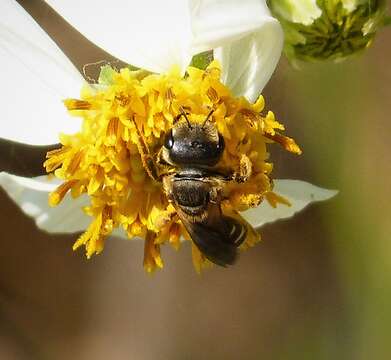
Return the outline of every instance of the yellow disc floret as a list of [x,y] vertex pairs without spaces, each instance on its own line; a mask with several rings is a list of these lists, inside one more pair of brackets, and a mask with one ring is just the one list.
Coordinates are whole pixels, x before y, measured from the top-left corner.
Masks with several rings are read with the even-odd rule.
[[[141,154],[147,152],[152,160],[162,147],[164,135],[172,126],[177,115],[185,109],[191,121],[203,121],[210,111],[214,110],[213,119],[219,132],[224,138],[226,147],[218,167],[240,172],[242,168],[251,168],[250,177],[241,183],[233,182],[228,185],[228,198],[222,203],[223,211],[239,216],[237,212],[259,204],[263,199],[284,202],[284,198],[272,197],[272,183],[269,177],[273,166],[268,161],[267,144],[273,142],[281,144],[285,149],[294,153],[300,153],[300,149],[293,140],[280,134],[284,127],[276,121],[272,112],[264,113],[264,100],[262,96],[252,105],[243,97],[234,97],[229,89],[220,82],[220,66],[215,60],[205,70],[189,67],[183,77],[177,68],[166,74],[150,74],[125,68],[118,71],[113,71],[110,83],[83,87],[80,99],[68,99],[64,102],[70,113],[83,119],[82,129],[77,134],[60,136],[62,147],[48,153],[44,167],[64,182],[49,197],[49,204],[56,207],[69,191],[73,198],[87,193],[91,203],[83,209],[92,219],[91,225],[74,245],[74,250],[84,244],[88,257],[103,250],[105,238],[116,228],[122,228],[129,238],[138,237],[145,239],[144,267],[149,272],[164,265],[160,255],[160,244],[170,243],[175,249],[179,247],[181,237],[189,238],[173,206],[168,202],[160,182],[153,180],[149,173],[147,161]],[[199,270],[207,260],[193,246],[193,262]],[[255,231],[250,231],[243,248],[253,245],[259,237]]]

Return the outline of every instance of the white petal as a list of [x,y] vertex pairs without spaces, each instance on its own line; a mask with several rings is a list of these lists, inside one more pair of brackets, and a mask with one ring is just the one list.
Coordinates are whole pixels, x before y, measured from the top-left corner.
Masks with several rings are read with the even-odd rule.
[[271,207],[265,199],[259,207],[248,210],[242,213],[244,217],[252,226],[256,228],[270,222],[291,217],[297,212],[303,209],[309,204],[313,202],[328,200],[337,194],[338,192],[334,190],[329,190],[318,187],[306,182],[297,180],[274,180],[275,185],[273,191],[285,198],[291,203],[291,207],[281,204],[280,204],[275,208]]
[[[223,73],[223,82],[230,87],[234,94],[238,96],[242,95],[246,97],[251,101],[255,101],[270,78],[279,60],[283,45],[283,32],[281,26],[277,20],[271,17],[264,1],[258,1],[259,10],[248,8],[247,17],[253,27],[250,32],[243,32],[241,37],[228,44],[215,49],[214,54],[215,58],[219,60],[222,65]],[[239,1],[238,5],[247,2]],[[247,19],[241,21],[246,24]],[[243,9],[240,14],[246,10],[247,9]]]
[[189,63],[192,56],[190,49],[192,34],[191,35],[189,4],[187,0],[166,0],[162,1],[150,0],[133,1],[111,0],[85,0],[77,2],[58,0],[46,0],[50,5],[87,38],[113,55],[130,64],[139,67],[155,72],[164,72],[170,69],[174,64],[179,65],[183,70]]
[[82,82],[82,78],[78,71],[49,37],[18,3],[12,0],[1,0],[0,35],[1,99],[2,117],[0,131],[0,137],[20,142],[36,145],[52,144],[58,142],[58,132],[67,132],[72,133],[80,129],[80,121],[74,118],[69,117],[62,102],[62,98],[78,96]]
[[264,0],[223,0],[190,0],[191,8],[192,29],[194,36],[192,45],[195,53],[197,53],[229,44],[233,41],[241,38],[257,30],[264,24],[265,17],[271,17]]
[[65,197],[61,204],[56,207],[50,207],[48,204],[48,194],[56,188],[59,184],[58,179],[48,180],[48,176],[42,176],[34,178],[26,178],[17,176],[2,172],[0,175],[0,185],[19,206],[24,213],[33,218],[40,229],[50,232],[57,233],[71,233],[85,230],[91,222],[91,218],[83,213],[82,207],[88,205],[88,196],[83,196],[73,200],[69,195]]

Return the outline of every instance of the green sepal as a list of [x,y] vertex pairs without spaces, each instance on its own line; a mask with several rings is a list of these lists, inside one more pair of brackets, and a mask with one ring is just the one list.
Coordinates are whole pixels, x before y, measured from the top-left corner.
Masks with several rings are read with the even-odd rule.
[[131,71],[135,71],[142,70],[141,68],[128,64],[126,67]]
[[100,71],[100,73],[98,79],[98,83],[102,85],[106,85],[108,86],[113,84],[113,76],[118,72],[111,66],[109,65],[108,65],[101,66]]
[[205,70],[209,64],[213,61],[213,51],[207,51],[198,54],[194,56],[193,57],[191,61],[190,66],[195,67],[202,70]]

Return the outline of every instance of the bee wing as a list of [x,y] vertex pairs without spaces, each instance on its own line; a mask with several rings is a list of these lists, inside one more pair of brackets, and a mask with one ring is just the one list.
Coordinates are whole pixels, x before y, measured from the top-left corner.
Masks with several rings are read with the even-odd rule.
[[243,242],[246,238],[247,233],[247,229],[245,225],[237,220],[231,217],[223,215],[219,204],[211,204],[208,208],[206,219],[202,221],[191,221],[185,216],[181,216],[181,210],[178,208],[178,213],[186,229],[190,235],[194,243],[207,259],[216,264],[222,266],[232,265],[236,260],[238,251],[237,249]]

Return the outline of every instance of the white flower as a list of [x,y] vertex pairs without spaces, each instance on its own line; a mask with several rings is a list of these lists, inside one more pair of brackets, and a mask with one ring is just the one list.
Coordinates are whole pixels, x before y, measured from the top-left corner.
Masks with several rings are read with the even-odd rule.
[[[271,16],[264,0],[168,0],[162,1],[146,0],[134,2],[85,0],[80,2],[52,0],[46,1],[77,29],[93,42],[127,63],[155,72],[165,72],[174,64],[179,65],[183,71],[190,62],[192,56],[200,52],[213,49],[215,58],[219,59],[224,72],[223,80],[236,94],[245,96],[251,101],[255,100],[270,77],[279,59],[283,42],[283,34],[279,23]],[[58,133],[74,133],[80,129],[80,121],[69,117],[61,101],[65,97],[77,97],[83,79],[68,59],[48,36],[24,10],[14,0],[1,0],[0,38],[2,123],[0,134],[2,138],[33,145],[52,144],[58,142]],[[0,176],[0,184],[27,215],[32,216],[41,229],[52,232],[74,232],[85,230],[91,219],[80,210],[88,201],[83,196],[75,200],[67,197],[57,208],[48,208],[48,194],[58,186],[58,182],[43,176],[35,178],[25,178],[2,172]],[[243,214],[255,227],[277,219],[289,217],[313,201],[325,200],[335,195],[334,191],[325,190],[300,181],[276,180],[274,191],[291,201],[292,207],[282,205],[274,209],[265,201],[257,208]]]

